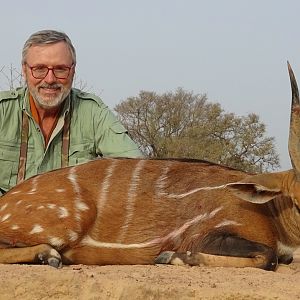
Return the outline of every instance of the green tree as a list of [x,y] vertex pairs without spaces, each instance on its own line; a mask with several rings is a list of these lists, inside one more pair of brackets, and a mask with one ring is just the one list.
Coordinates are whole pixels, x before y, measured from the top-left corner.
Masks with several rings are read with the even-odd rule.
[[266,127],[255,113],[240,117],[232,113],[225,113],[219,103],[209,103],[206,95],[194,94],[179,88],[175,91],[159,95],[154,92],[141,91],[138,97],[131,97],[118,104],[115,108],[120,120],[128,129],[133,139],[140,145],[143,152],[150,157],[157,158],[194,158],[206,160],[251,172],[260,172],[273,170],[279,167],[279,158],[274,146],[274,138],[265,136]]

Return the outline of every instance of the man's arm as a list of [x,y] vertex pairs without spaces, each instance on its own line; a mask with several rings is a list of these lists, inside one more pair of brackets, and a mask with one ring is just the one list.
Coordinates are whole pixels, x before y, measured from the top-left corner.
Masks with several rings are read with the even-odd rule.
[[117,119],[115,115],[107,108],[101,112],[101,118],[99,115],[99,122],[96,121],[95,127],[96,151],[105,157],[128,157],[132,158],[137,157],[143,157],[142,153],[139,149],[137,144],[130,138],[127,131],[123,125]]

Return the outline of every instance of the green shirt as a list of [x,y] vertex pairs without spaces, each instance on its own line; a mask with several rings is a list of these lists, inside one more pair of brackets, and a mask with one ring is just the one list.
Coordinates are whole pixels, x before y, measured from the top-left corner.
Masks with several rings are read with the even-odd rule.
[[69,156],[69,165],[74,165],[91,160],[99,156],[122,157],[140,157],[142,155],[137,146],[129,137],[126,130],[104,103],[96,96],[76,89],[72,89],[70,94],[64,102],[56,127],[53,132],[46,148],[44,138],[39,126],[34,120],[31,113],[27,88],[19,88],[12,91],[0,92],[0,189],[6,191],[16,185],[20,150],[22,119],[22,111],[25,110],[29,117],[29,131],[27,157],[25,178],[61,167],[61,156],[62,130],[64,123],[64,117],[71,109],[70,139]]

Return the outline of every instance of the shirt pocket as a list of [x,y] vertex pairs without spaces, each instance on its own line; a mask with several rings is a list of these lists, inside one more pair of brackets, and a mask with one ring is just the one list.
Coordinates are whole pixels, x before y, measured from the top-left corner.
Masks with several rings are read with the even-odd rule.
[[127,133],[127,131],[125,127],[122,124],[118,123],[114,123],[116,124],[112,124],[110,127],[110,131],[111,130],[116,134],[120,134]]
[[13,187],[16,183],[17,174],[18,170],[19,156],[19,148],[20,147],[15,144],[10,144],[6,142],[4,143],[0,141],[0,188],[1,188],[6,191]]
[[69,156],[69,166],[72,166],[86,162],[87,162],[95,158],[96,158],[94,143],[82,143],[80,144],[70,145]]

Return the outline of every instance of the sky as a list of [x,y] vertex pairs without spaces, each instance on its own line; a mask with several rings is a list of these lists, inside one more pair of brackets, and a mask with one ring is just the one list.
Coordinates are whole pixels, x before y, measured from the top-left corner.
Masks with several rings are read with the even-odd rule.
[[[279,154],[282,171],[291,167],[287,148],[288,140],[291,94],[287,66],[287,60],[292,64],[296,77],[300,77],[300,0],[294,0],[168,0],[119,0],[71,1],[67,0],[37,1],[33,0],[21,1],[11,0],[1,2],[1,11],[0,26],[1,30],[0,69],[4,66],[6,71],[10,65],[20,69],[21,51],[25,40],[34,32],[44,29],[52,29],[63,31],[69,35],[77,51],[77,79],[85,84],[88,90],[100,95],[103,101],[112,109],[117,104],[131,96],[137,96],[141,90],[152,91],[159,93],[174,91],[179,87],[197,94],[207,94],[209,101],[220,103],[225,112],[232,112],[240,116],[255,112],[266,126],[266,135],[274,137],[276,149]],[[9,88],[5,79],[0,73],[0,90]]]

